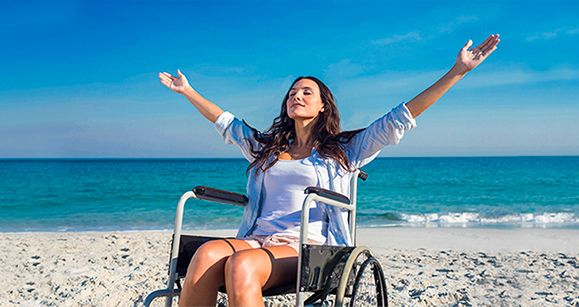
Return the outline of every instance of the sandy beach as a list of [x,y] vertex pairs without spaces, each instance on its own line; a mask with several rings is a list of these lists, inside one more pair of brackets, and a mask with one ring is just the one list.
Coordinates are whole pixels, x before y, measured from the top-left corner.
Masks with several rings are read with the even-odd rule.
[[[575,306],[579,305],[579,231],[558,229],[387,228],[358,229],[358,245],[367,245],[373,249],[383,265],[388,281],[389,302],[394,306]],[[140,232],[85,232],[1,233],[0,241],[0,306],[22,305],[29,306],[139,306],[148,292],[164,287],[166,279],[171,233],[166,231],[144,231]],[[293,305],[293,296],[267,298],[267,306]],[[215,235],[231,235],[234,231],[206,231],[201,233]]]

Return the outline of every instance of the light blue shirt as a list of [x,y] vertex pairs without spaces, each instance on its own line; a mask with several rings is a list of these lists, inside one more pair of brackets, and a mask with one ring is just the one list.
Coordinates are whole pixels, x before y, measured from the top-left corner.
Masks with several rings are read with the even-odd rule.
[[[398,144],[406,132],[416,126],[416,122],[403,102],[386,114],[372,123],[365,129],[354,136],[348,143],[344,144],[344,151],[353,168],[360,168],[374,160],[384,146]],[[250,162],[254,161],[249,143],[253,145],[253,149],[260,149],[261,145],[254,137],[251,129],[242,121],[229,112],[223,112],[214,123],[219,134],[223,136],[225,143],[237,145],[246,159]],[[330,158],[324,158],[313,147],[310,162],[314,165],[318,179],[319,187],[340,193],[350,197],[350,183],[353,173],[345,170],[339,166],[338,162]],[[262,206],[261,193],[263,187],[264,175],[261,171],[257,174],[255,166],[249,170],[247,188],[248,204],[245,208],[241,223],[236,237],[241,239],[251,234],[254,228]],[[324,244],[352,246],[352,239],[349,232],[347,210],[324,204],[320,205],[329,217],[327,240]],[[269,156],[270,161],[274,158]]]

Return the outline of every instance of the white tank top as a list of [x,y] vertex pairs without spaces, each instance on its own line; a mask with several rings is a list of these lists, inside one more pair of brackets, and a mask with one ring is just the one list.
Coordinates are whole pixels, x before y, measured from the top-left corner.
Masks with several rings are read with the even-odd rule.
[[[270,168],[265,172],[262,198],[263,203],[260,217],[256,220],[256,227],[252,234],[268,236],[273,234],[290,236],[299,238],[299,228],[301,221],[301,211],[306,194],[304,194],[304,189],[309,186],[318,186],[318,181],[314,166],[308,158],[298,160],[279,160]],[[325,233],[327,233],[327,220],[322,211],[315,202],[310,208],[310,219],[308,239],[322,243],[326,241]]]

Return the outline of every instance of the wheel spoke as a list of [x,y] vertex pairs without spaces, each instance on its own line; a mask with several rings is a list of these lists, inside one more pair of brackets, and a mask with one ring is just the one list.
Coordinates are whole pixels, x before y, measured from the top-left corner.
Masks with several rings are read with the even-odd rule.
[[357,270],[353,270],[353,274],[356,271],[356,277],[354,281],[352,292],[349,304],[351,306],[387,306],[387,299],[386,286],[383,272],[379,261],[371,255],[360,255],[360,261],[358,261],[356,266]]

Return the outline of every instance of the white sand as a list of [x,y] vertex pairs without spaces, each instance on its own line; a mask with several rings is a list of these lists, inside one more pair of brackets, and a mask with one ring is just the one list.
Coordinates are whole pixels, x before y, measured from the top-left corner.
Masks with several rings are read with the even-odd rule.
[[[388,282],[390,305],[435,306],[501,305],[508,306],[579,306],[579,230],[534,229],[499,230],[493,229],[390,228],[358,229],[359,244],[371,247],[382,263]],[[4,233],[0,234],[0,307],[21,304],[29,306],[123,306],[139,305],[148,292],[165,287],[171,233],[158,231],[138,232]],[[291,305],[293,301],[291,296],[267,299],[268,305]],[[230,235],[234,231],[207,231],[196,233]]]

